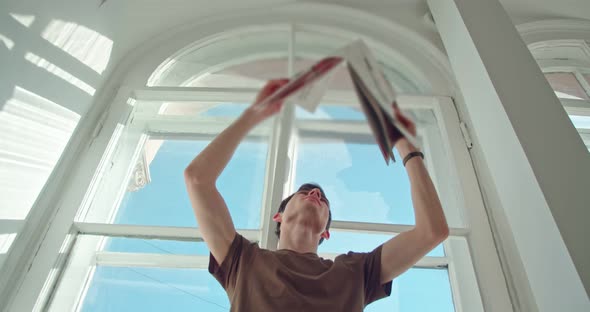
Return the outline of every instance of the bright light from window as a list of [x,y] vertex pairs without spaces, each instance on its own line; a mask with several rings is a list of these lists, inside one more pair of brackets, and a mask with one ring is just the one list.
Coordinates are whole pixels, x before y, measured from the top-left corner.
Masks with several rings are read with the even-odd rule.
[[10,13],[11,16],[18,22],[27,28],[31,26],[35,19],[35,16],[31,15],[18,14],[14,13]]
[[52,20],[41,34],[43,38],[72,56],[98,73],[102,74],[106,68],[110,59],[113,44],[112,40],[91,29],[72,22],[67,22],[59,20]]
[[49,72],[71,84],[92,96],[93,96],[96,90],[91,86],[77,78],[68,72],[62,69],[54,64],[39,56],[28,51],[25,55],[25,59],[37,66],[45,69]]
[[14,41],[4,35],[0,34],[0,41],[3,42],[7,49],[10,50],[14,47]]
[[575,115],[571,115],[569,116],[575,128],[580,129],[590,129],[590,116],[583,116]]
[[10,233],[8,234],[0,234],[0,254],[6,254],[10,248],[16,237],[17,233]]
[[557,91],[554,91],[557,97],[563,99],[570,99],[579,100],[583,100],[583,99],[577,96],[575,96],[565,93]]
[[365,115],[360,111],[360,107],[356,107],[336,106],[334,105],[330,106],[326,105],[318,107],[314,113],[310,113],[298,106],[296,108],[296,118],[306,120],[347,120],[362,121],[366,120]]
[[59,105],[20,87],[16,87],[12,98],[8,100],[0,112],[0,140],[2,147],[0,151],[0,219],[21,220],[25,218],[54,167],[70,137],[79,119],[78,115],[64,108]]
[[588,96],[585,91],[582,87],[574,74],[569,72],[557,72],[555,73],[546,73],[545,76],[547,80],[558,97],[561,98],[568,99],[589,100]]

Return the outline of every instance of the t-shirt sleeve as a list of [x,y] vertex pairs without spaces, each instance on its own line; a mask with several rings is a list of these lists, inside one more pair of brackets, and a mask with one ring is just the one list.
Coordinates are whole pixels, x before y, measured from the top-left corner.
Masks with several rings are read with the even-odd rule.
[[250,259],[251,259],[254,247],[252,243],[237,232],[230,246],[227,254],[220,266],[210,252],[208,271],[216,278],[216,279],[226,291],[232,292],[236,285],[236,282],[240,274],[240,268],[246,266]]
[[379,246],[371,252],[364,254],[363,258],[364,280],[365,302],[365,306],[377,300],[387,297],[391,294],[392,280],[382,285],[380,280],[381,268],[381,256],[382,246]]

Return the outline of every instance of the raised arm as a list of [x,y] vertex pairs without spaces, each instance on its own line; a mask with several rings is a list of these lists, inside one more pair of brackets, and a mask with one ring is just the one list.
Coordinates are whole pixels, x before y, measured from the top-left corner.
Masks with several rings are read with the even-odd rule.
[[[406,169],[410,180],[412,200],[414,208],[416,224],[412,230],[401,233],[383,244],[381,258],[381,283],[383,284],[395,278],[410,268],[430,251],[448,237],[449,230],[438,195],[422,159],[418,157],[413,157],[406,163]],[[400,139],[395,146],[398,150],[402,159],[411,152],[417,149],[405,139]],[[415,125],[397,111],[397,118],[401,120],[412,133],[416,134]]]
[[203,238],[217,262],[221,264],[227,254],[230,245],[236,233],[229,211],[224,200],[216,188],[216,181],[229,162],[239,144],[251,129],[270,116],[280,111],[282,103],[271,103],[262,107],[258,105],[266,98],[287,82],[287,80],[271,80],[260,92],[256,100],[240,117],[221,133],[191,162],[184,172],[185,181],[189,197]]

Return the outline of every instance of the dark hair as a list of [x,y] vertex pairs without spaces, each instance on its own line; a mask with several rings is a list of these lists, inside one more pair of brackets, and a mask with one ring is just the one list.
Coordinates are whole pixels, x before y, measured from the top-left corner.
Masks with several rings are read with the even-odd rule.
[[[318,184],[314,183],[306,183],[301,185],[297,191],[286,198],[282,201],[279,207],[278,212],[280,213],[284,212],[285,208],[286,208],[287,204],[296,193],[305,190],[310,190],[315,188],[319,189],[323,198],[325,198],[329,207],[329,202],[322,188]],[[280,239],[280,234],[281,230],[280,229],[281,223],[277,222],[275,233]],[[331,211],[329,208],[329,218],[326,226],[326,230],[329,230],[332,218]],[[320,245],[323,242],[324,238],[322,237],[319,242]]]

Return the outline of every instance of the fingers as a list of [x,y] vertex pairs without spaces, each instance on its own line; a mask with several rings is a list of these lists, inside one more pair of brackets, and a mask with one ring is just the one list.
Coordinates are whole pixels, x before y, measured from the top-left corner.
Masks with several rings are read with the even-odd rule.
[[275,92],[280,88],[289,82],[289,79],[272,79],[274,80],[269,80],[259,93],[258,99],[263,99],[271,95]]
[[289,82],[289,79],[275,79],[268,81],[265,87],[266,90],[268,87],[268,90],[273,92],[275,91]]
[[395,118],[398,119],[414,136],[416,133],[416,127],[413,121],[404,115],[399,108],[399,106],[395,105],[395,102],[393,105]]
[[255,104],[258,104],[278,90],[280,88],[290,81],[287,79],[272,79],[274,80],[269,80],[259,92],[256,99]]

